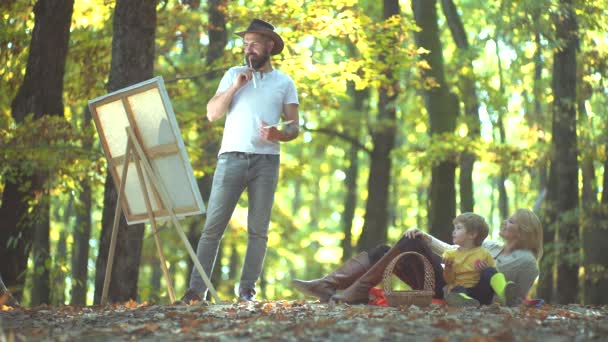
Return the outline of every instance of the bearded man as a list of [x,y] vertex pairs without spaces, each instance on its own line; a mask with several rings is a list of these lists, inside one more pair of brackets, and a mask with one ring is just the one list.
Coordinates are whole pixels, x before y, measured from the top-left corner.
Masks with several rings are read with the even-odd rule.
[[[225,73],[214,96],[207,104],[207,118],[212,122],[226,116],[224,129],[207,210],[207,218],[197,248],[197,256],[206,274],[212,273],[220,242],[239,199],[246,188],[248,193],[248,242],[239,285],[239,301],[251,301],[255,299],[255,284],[261,273],[267,247],[267,239],[271,212],[278,180],[280,159],[280,143],[295,139],[299,132],[298,96],[293,80],[287,75],[273,68],[270,57],[283,51],[284,43],[271,24],[259,19],[254,19],[246,31],[235,33],[243,39],[245,65],[232,67]],[[204,299],[207,289],[198,271],[194,267],[190,279],[189,288],[180,301],[187,304]]]

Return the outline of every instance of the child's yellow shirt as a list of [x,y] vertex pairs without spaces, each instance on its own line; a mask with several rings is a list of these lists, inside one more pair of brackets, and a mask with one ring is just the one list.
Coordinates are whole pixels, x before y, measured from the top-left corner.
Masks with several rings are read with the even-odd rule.
[[479,281],[480,277],[480,271],[476,269],[475,265],[478,260],[486,263],[490,267],[496,267],[494,259],[487,249],[486,249],[481,246],[466,250],[453,249],[455,250],[446,250],[443,255],[444,259],[453,259],[452,269],[453,271],[451,275],[446,275],[445,279],[450,290],[456,286],[462,286],[466,288],[474,287]]

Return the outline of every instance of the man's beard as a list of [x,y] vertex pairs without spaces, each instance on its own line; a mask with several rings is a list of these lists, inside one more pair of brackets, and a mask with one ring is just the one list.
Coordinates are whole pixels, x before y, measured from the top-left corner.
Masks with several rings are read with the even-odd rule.
[[264,54],[255,56],[250,54],[246,56],[247,60],[247,65],[251,67],[256,70],[257,70],[263,67],[268,61],[270,57],[271,56],[267,53]]

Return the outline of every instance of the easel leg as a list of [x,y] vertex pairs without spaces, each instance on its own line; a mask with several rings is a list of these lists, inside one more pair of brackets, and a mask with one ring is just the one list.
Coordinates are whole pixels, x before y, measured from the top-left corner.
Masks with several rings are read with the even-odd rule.
[[113,266],[113,262],[116,246],[116,242],[121,211],[121,203],[125,189],[128,168],[131,152],[131,142],[129,138],[126,148],[125,159],[123,165],[123,170],[121,178],[121,182],[117,196],[116,208],[115,212],[108,258],[106,266],[105,276],[101,300],[101,306],[106,305],[107,301],[109,286],[111,279],[111,274]]
[[174,226],[187,249],[188,252],[196,268],[206,285],[209,291],[214,299],[216,304],[221,302],[218,296],[216,291],[207,275],[204,270],[196,254],[190,244],[181,226],[178,221],[174,218]]
[[166,265],[166,262],[158,234],[157,224],[154,216],[152,207],[145,182],[145,179],[140,164],[140,160],[137,160],[135,163],[138,175],[140,182],[140,187],[144,197],[149,220],[151,224],[155,242],[159,257],[161,266],[167,284],[170,300],[172,304],[176,301],[174,291],[172,284],[171,278]]
[[156,245],[161,265],[161,268],[164,274],[167,284],[171,304],[177,300],[176,299],[172,282],[168,269],[166,265],[166,260],[163,253],[161,244],[160,239],[158,235],[158,231],[155,220],[151,222],[153,222],[152,227]]
[[194,264],[214,299],[216,303],[220,303],[220,300],[214,287],[201,265],[184,232],[179,222],[171,205],[171,201],[167,191],[164,187],[163,183],[159,180],[145,156],[143,150],[139,144],[131,127],[126,127],[127,133],[134,149],[149,177],[150,182],[157,189],[163,207],[169,212],[169,215],[173,224],[185,245],[192,259]]

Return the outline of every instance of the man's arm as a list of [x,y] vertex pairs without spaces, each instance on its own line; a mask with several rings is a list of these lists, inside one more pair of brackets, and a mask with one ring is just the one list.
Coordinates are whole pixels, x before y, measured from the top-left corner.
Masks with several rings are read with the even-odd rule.
[[283,141],[289,141],[295,139],[299,134],[299,117],[298,104],[286,104],[282,107],[284,112],[286,121],[293,121],[287,125],[281,132],[283,136],[278,140]]
[[283,113],[285,116],[285,121],[292,121],[288,124],[287,124],[283,130],[278,130],[275,126],[266,128],[264,126],[266,125],[263,121],[260,130],[260,134],[262,138],[273,141],[284,141],[282,142],[290,141],[294,139],[298,136],[299,132],[299,119],[298,104],[293,103],[291,104],[283,104]]
[[231,103],[235,93],[251,79],[252,75],[251,69],[238,74],[233,84],[225,91],[216,93],[208,103],[207,106],[207,117],[210,122],[214,121],[224,116],[228,109]]

